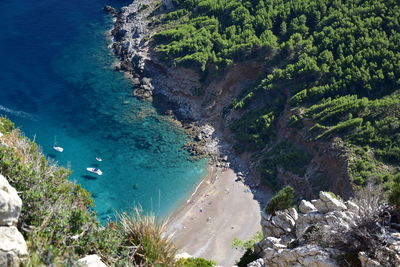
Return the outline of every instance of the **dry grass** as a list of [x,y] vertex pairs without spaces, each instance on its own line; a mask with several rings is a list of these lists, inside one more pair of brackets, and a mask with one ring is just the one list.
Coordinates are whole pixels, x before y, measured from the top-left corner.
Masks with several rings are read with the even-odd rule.
[[140,266],[175,266],[175,254],[177,250],[171,241],[169,236],[164,236],[165,221],[160,222],[156,222],[154,215],[144,215],[140,209],[136,208],[132,216],[125,213],[119,215],[120,224],[125,234],[126,246],[130,246],[130,261],[134,262]]

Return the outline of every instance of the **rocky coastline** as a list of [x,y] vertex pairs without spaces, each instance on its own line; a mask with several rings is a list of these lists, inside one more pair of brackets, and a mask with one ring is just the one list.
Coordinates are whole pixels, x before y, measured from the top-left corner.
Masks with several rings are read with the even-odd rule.
[[[115,65],[115,69],[126,73],[132,81],[133,87],[133,95],[144,101],[152,101],[158,110],[181,122],[182,126],[189,135],[193,137],[193,141],[186,144],[183,148],[187,150],[196,158],[210,157],[213,166],[225,168],[229,167],[234,169],[241,180],[245,182],[253,189],[260,189],[260,183],[250,172],[250,163],[247,158],[239,157],[233,150],[231,137],[226,132],[227,121],[221,121],[222,108],[231,100],[233,95],[241,90],[236,88],[226,96],[222,105],[216,105],[215,101],[211,101],[214,97],[222,94],[222,88],[229,78],[237,75],[228,71],[219,79],[205,81],[206,86],[215,88],[222,87],[218,93],[213,90],[212,95],[203,95],[201,91],[207,91],[200,81],[200,74],[195,70],[179,67],[168,66],[160,61],[151,42],[151,38],[156,28],[150,18],[154,14],[165,12],[174,7],[168,0],[160,2],[152,0],[138,0],[123,8],[118,12],[108,5],[103,9],[115,19],[114,27],[110,32],[112,42],[110,46],[119,60]],[[240,84],[238,87],[242,88],[246,85]],[[259,65],[253,68],[259,69]],[[259,197],[262,202],[263,197]]]

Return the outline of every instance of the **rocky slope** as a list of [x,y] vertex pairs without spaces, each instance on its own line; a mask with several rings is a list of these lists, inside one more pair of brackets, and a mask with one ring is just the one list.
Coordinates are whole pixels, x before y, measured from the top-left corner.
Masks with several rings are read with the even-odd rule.
[[[223,115],[225,107],[229,105],[234,97],[238,95],[242,90],[255,82],[261,74],[265,74],[266,70],[262,62],[250,61],[232,66],[216,77],[209,77],[204,81],[201,75],[198,71],[188,68],[168,66],[160,60],[150,38],[157,30],[152,21],[152,14],[164,12],[173,7],[169,1],[163,1],[161,5],[157,5],[158,1],[150,0],[139,0],[134,2],[117,13],[110,7],[105,8],[116,20],[114,28],[111,32],[112,38],[112,47],[120,61],[115,69],[123,71],[130,75],[134,85],[133,94],[144,100],[152,101],[159,110],[168,114],[172,114],[182,122],[189,133],[193,135],[195,141],[188,144],[186,148],[195,155],[200,156],[208,155],[220,166],[229,165],[242,175],[250,178],[251,174],[248,162],[248,155],[237,156],[232,149],[233,141],[232,136],[228,126],[236,114],[228,116]],[[254,186],[260,183],[249,178],[249,185]]]
[[263,212],[261,222],[265,238],[255,245],[255,253],[262,257],[248,265],[252,267],[269,266],[306,266],[311,267],[324,266],[328,267],[351,266],[400,266],[400,235],[390,222],[390,214],[386,206],[378,201],[379,197],[368,194],[364,195],[362,199],[356,199],[352,201],[343,201],[329,193],[320,191],[319,198],[311,201],[302,200],[297,210],[293,208],[277,212],[273,217]]
[[[135,95],[144,100],[154,100],[155,105],[171,114],[173,109],[176,116],[184,122],[190,122],[195,126],[190,128],[198,142],[187,147],[195,154],[208,154],[215,159],[220,159],[228,156],[232,165],[242,172],[256,184],[261,184],[262,178],[258,170],[264,159],[262,154],[271,150],[278,143],[284,141],[289,142],[309,157],[309,161],[303,165],[304,173],[300,175],[284,168],[278,168],[277,175],[277,181],[280,185],[289,184],[293,185],[297,192],[301,192],[301,197],[314,197],[319,190],[328,190],[349,198],[354,193],[349,180],[348,165],[352,163],[346,152],[346,148],[339,139],[332,142],[310,141],[308,129],[313,126],[312,122],[301,130],[288,126],[291,116],[302,111],[290,109],[288,101],[288,92],[284,92],[279,96],[285,104],[276,126],[277,140],[267,146],[261,151],[249,151],[238,155],[233,148],[237,142],[230,127],[235,120],[243,116],[245,112],[231,108],[232,100],[237,98],[248,88],[256,85],[260,78],[271,72],[262,60],[254,59],[234,64],[223,71],[212,71],[212,66],[208,66],[210,70],[207,76],[202,75],[198,70],[176,66],[171,66],[160,60],[151,38],[161,27],[154,22],[155,17],[173,7],[169,1],[163,1],[159,6],[155,0],[141,0],[134,2],[117,13],[109,8],[116,20],[115,26],[111,33],[113,37],[112,47],[120,60],[117,69],[125,71],[131,76],[135,85],[133,90]],[[258,99],[246,112],[256,109],[263,99]],[[201,134],[206,132],[210,134]]]

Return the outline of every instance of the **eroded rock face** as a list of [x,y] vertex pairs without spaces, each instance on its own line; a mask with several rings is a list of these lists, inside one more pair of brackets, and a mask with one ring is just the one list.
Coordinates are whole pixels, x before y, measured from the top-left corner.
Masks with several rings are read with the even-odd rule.
[[12,226],[0,226],[0,266],[19,266],[20,262],[20,258],[22,258],[28,255],[27,246],[23,237],[16,227]]
[[20,265],[22,259],[28,255],[26,243],[22,235],[15,226],[17,224],[22,205],[22,202],[15,189],[15,188],[10,185],[4,176],[0,175],[0,266],[7,266],[12,267]]
[[8,226],[15,225],[18,221],[18,217],[19,217],[22,205],[22,202],[15,189],[8,182],[4,176],[0,175],[0,226]]
[[[278,211],[273,217],[263,212],[261,223],[265,238],[254,246],[255,253],[261,256],[263,260],[258,260],[248,265],[253,267],[258,266],[263,266],[282,267],[280,266],[335,267],[342,266],[341,260],[346,252],[331,246],[324,246],[325,243],[315,242],[316,239],[310,241],[308,233],[317,227],[325,233],[332,235],[341,235],[350,229],[354,229],[361,218],[360,207],[355,203],[351,201],[344,202],[330,193],[324,192],[319,193],[320,198],[315,200],[309,201],[302,200],[299,206],[299,212],[292,208],[284,211]],[[384,234],[385,245],[380,253],[384,262],[380,262],[375,259],[370,259],[366,252],[360,252],[357,256],[362,266],[400,266],[400,233],[386,227]],[[393,261],[389,265],[387,261]]]

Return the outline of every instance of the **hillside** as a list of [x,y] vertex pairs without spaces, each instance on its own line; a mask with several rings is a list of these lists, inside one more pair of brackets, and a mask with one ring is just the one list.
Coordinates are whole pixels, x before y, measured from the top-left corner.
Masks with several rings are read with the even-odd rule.
[[[197,70],[201,84],[198,90],[204,94],[198,98],[202,102],[209,95],[210,83],[219,77],[225,77],[235,68],[239,80],[241,73],[244,80],[250,77],[239,67],[251,63],[260,65],[253,73],[251,82],[232,93],[222,90],[232,100],[228,103],[221,102],[214,93],[220,111],[219,118],[234,136],[235,150],[239,153],[250,153],[258,174],[266,185],[277,190],[285,184],[292,184],[304,196],[314,196],[320,190],[330,190],[347,197],[352,195],[354,187],[362,186],[369,182],[385,183],[389,188],[394,175],[399,171],[400,153],[400,25],[399,21],[400,7],[397,1],[334,1],[266,0],[260,1],[174,0],[172,10],[161,12],[153,17],[152,24],[156,32],[153,36],[154,56],[169,68]],[[208,97],[208,103],[214,101]]]

